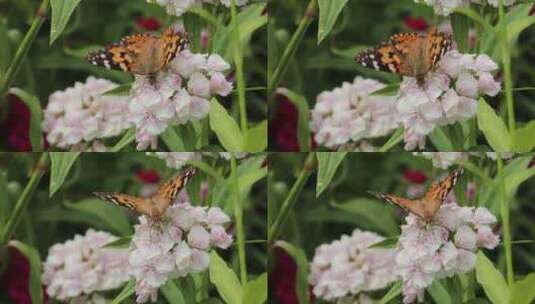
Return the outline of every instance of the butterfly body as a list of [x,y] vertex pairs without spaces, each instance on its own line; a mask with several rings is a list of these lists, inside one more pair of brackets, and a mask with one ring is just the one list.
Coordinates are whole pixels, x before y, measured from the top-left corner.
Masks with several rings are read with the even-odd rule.
[[195,170],[192,168],[188,168],[183,173],[176,176],[159,187],[155,194],[147,198],[112,192],[93,192],[94,195],[104,200],[126,207],[139,213],[144,214],[153,219],[159,219],[165,212],[167,208],[171,205],[178,194],[184,187],[190,178],[195,174]]
[[421,198],[413,200],[384,193],[370,191],[369,193],[380,199],[398,206],[418,216],[427,222],[431,222],[435,215],[440,208],[449,192],[452,190],[463,171],[460,169],[453,172],[442,180],[432,184],[426,194]]
[[137,34],[124,37],[120,42],[110,45],[99,51],[91,53],[87,56],[87,61],[92,64],[110,69],[122,70],[133,74],[142,75],[153,75],[162,70],[168,63],[174,59],[177,53],[188,47],[188,40],[185,34],[176,31],[171,27],[158,36],[151,33]]
[[427,73],[434,68],[443,55],[451,48],[452,43],[450,37],[437,31],[434,26],[425,36],[417,33],[407,33],[397,34],[393,36],[386,42],[375,48],[361,52],[354,57],[357,62],[365,67],[372,68],[376,70],[384,71],[405,76],[416,77],[420,85],[423,81]]

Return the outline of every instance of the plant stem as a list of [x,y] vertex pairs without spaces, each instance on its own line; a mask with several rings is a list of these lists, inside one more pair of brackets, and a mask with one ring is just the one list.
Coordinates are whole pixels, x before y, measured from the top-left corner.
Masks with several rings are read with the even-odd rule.
[[245,95],[245,90],[246,86],[244,78],[243,67],[243,58],[242,56],[240,39],[239,28],[237,17],[236,0],[231,0],[231,14],[233,29],[234,51],[234,60],[236,68],[236,79],[237,83],[238,99],[240,115],[240,125],[242,132],[246,132],[248,128],[247,121],[247,117]]
[[288,66],[288,61],[292,58],[296,51],[303,38],[305,33],[315,16],[317,7],[317,0],[310,0],[310,1],[306,9],[297,29],[292,36],[285,50],[272,75],[271,79],[268,80],[268,89],[267,87],[268,98],[271,98],[273,94],[277,88]]
[[315,169],[316,165],[316,156],[314,152],[310,152],[307,157],[304,164],[302,169],[297,179],[293,185],[280,210],[272,225],[269,229],[268,238],[268,245],[271,246],[278,237],[288,217],[290,211],[295,204],[306,182],[312,173]]
[[504,5],[503,0],[499,0],[499,12],[500,32],[502,43],[502,59],[504,74],[505,93],[507,105],[508,123],[510,133],[515,130],[515,116],[514,111],[513,88],[512,81],[511,64],[511,60],[509,51],[508,38],[507,28],[505,20]]
[[241,200],[239,190],[239,185],[237,169],[236,160],[235,156],[231,152],[231,169],[232,181],[234,196],[234,214],[236,223],[236,227],[237,243],[239,260],[240,268],[240,279],[243,286],[245,286],[247,279],[247,267],[246,262],[245,243],[243,221],[243,212]]
[[28,183],[17,201],[13,211],[0,235],[0,247],[4,246],[9,240],[11,236],[14,232],[24,213],[29,202],[35,191],[38,184],[48,167],[49,158],[48,153],[44,152],[40,157]]
[[500,177],[500,190],[502,198],[500,206],[500,210],[502,221],[502,226],[503,236],[505,255],[506,265],[507,281],[510,287],[514,282],[514,276],[512,256],[511,241],[509,210],[508,197],[506,191],[504,174],[503,165],[503,161],[497,152],[497,157],[498,173]]
[[23,61],[26,56],[38,33],[40,28],[45,20],[47,16],[47,12],[49,8],[49,0],[43,0],[29,29],[17,50],[13,59],[11,63],[6,72],[4,79],[1,80],[0,89],[0,97],[4,96],[7,91],[11,85],[20,68],[22,65]]

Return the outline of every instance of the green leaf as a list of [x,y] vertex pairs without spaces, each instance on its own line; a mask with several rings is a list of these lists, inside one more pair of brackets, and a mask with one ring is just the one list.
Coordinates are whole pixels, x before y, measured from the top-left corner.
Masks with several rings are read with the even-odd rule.
[[216,99],[212,99],[210,109],[209,116],[209,120],[211,129],[215,132],[220,142],[226,151],[233,152],[241,152],[242,150],[244,140],[240,129],[238,125],[234,119],[227,113],[226,109],[219,104]]
[[454,35],[455,40],[458,46],[460,52],[465,53],[468,51],[468,34],[470,27],[470,21],[468,16],[462,13],[454,12],[451,16],[451,23]]
[[7,171],[0,171],[0,227],[4,227],[5,223],[6,223],[11,210],[10,206],[11,207],[8,195],[7,180]]
[[131,91],[132,85],[131,83],[126,83],[128,84],[123,84],[119,85],[116,87],[103,93],[102,94],[102,95],[117,96],[124,96],[129,95],[130,91]]
[[135,293],[135,280],[133,279],[126,284],[125,285],[121,291],[110,304],[118,304],[123,303],[123,301]]
[[370,96],[393,96],[397,95],[398,92],[400,87],[400,83],[393,83],[391,84],[390,84],[381,89],[375,91],[370,94]]
[[182,293],[178,286],[177,286],[173,280],[168,280],[167,283],[160,287],[160,291],[162,292],[164,296],[170,304],[185,304],[186,302]]
[[173,127],[174,126],[168,126],[166,130],[161,134],[160,133],[160,137],[164,142],[171,152],[172,151],[187,151],[185,144],[182,138],[178,135]]
[[51,166],[50,182],[49,193],[50,198],[56,191],[60,189],[66,178],[72,166],[80,154],[80,152],[50,152]]
[[268,292],[267,273],[264,273],[255,279],[246,283],[244,290],[243,304],[261,304],[267,301]]
[[396,281],[396,282],[383,297],[377,304],[386,304],[388,303],[395,298],[400,294],[401,294],[402,286],[402,285],[401,281]]
[[296,247],[288,242],[282,241],[276,241],[275,245],[285,250],[294,260],[297,265],[297,274],[295,287],[297,296],[300,304],[309,304],[308,274],[308,263],[306,255],[303,249]]
[[66,203],[66,205],[69,209],[74,210],[94,216],[100,219],[100,221],[120,236],[127,236],[132,234],[132,226],[124,213],[122,208],[96,198],[88,198],[75,203]]
[[127,131],[115,145],[111,148],[110,152],[118,152],[131,143],[135,140],[135,128],[133,127],[127,130]]
[[526,276],[521,280],[514,282],[512,290],[510,304],[528,304],[532,303],[535,299],[535,271]]
[[524,126],[515,130],[512,137],[513,143],[513,151],[520,153],[528,152],[532,151],[535,147],[535,136],[532,135],[535,134],[535,120],[533,120]]
[[38,304],[43,303],[43,290],[41,284],[41,276],[42,270],[41,259],[37,250],[36,249],[21,242],[14,240],[9,242],[10,246],[14,247],[28,259],[30,265],[29,284],[29,291],[31,299],[33,304]]
[[0,45],[0,75],[4,75],[8,68],[11,58],[11,52],[8,33],[8,29],[6,23],[2,22],[0,22],[0,41],[3,41]]
[[320,44],[324,38],[326,38],[331,31],[339,15],[347,2],[347,0],[318,0],[319,8],[318,39],[318,44]]
[[443,280],[439,280],[437,279],[433,281],[433,282],[427,289],[434,301],[438,304],[454,304],[451,298],[447,288],[443,282]]
[[398,128],[394,133],[388,140],[378,151],[379,152],[386,152],[395,146],[403,140],[404,136],[403,128]]
[[311,147],[311,140],[309,123],[310,115],[309,106],[304,96],[298,94],[290,90],[283,88],[277,90],[277,94],[285,95],[290,102],[292,102],[298,111],[297,134],[299,146],[301,152],[306,152],[310,151]]
[[210,259],[209,272],[210,281],[216,286],[216,288],[223,299],[227,304],[241,304],[243,297],[243,292],[242,287],[236,275],[233,270],[229,268],[224,260],[219,256],[215,250],[213,250],[210,255]]
[[50,0],[51,8],[51,17],[50,40],[51,45],[61,34],[64,30],[72,14],[80,2],[82,0]]
[[370,248],[385,249],[394,249],[398,243],[399,237],[400,236],[395,236],[397,237],[391,237],[387,238],[382,241],[369,246]]
[[478,109],[477,118],[478,128],[482,131],[493,150],[499,152],[506,152],[511,151],[511,147],[512,147],[510,135],[504,122],[485,101],[483,98],[480,98],[478,104]]
[[339,152],[335,153],[327,152],[317,152],[316,154],[318,162],[318,172],[316,188],[316,197],[319,197],[323,191],[327,188],[333,177],[338,167],[344,159],[347,153],[348,152]]
[[259,152],[265,151],[267,146],[267,129],[268,125],[266,119],[256,126],[247,130],[244,137],[244,145],[243,150],[250,153]]
[[477,281],[484,289],[485,293],[492,303],[497,304],[509,304],[509,289],[505,280],[501,273],[485,255],[482,251],[477,252],[476,267],[476,277]]
[[102,248],[128,248],[132,240],[132,236],[125,236],[127,237],[123,237],[117,238],[117,239],[102,246]]
[[[339,204],[333,202],[333,206],[346,212],[350,213],[361,226],[367,229],[377,231],[388,236],[394,236],[399,234],[398,226],[394,216],[392,213],[390,206],[382,202],[365,198],[356,198]],[[376,216],[381,213],[380,217]]]
[[433,131],[429,134],[429,138],[433,144],[437,149],[437,151],[442,151],[447,152],[456,151],[454,148],[453,144],[449,138],[444,131],[442,127],[435,127]]
[[42,124],[43,114],[40,103],[37,97],[17,88],[11,88],[9,91],[10,93],[18,96],[26,105],[30,111],[30,123],[29,136],[33,152],[39,152],[43,151],[43,134],[41,126]]

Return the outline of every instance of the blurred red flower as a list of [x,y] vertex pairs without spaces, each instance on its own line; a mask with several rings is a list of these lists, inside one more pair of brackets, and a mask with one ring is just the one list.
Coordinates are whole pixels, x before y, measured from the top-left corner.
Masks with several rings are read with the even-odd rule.
[[150,184],[159,182],[160,181],[160,177],[159,173],[155,170],[147,169],[148,170],[143,169],[136,171],[136,176],[138,180],[142,183],[146,183]]
[[403,173],[405,180],[406,180],[411,183],[421,184],[425,182],[427,178],[425,174],[421,171],[418,170],[406,169]]
[[279,247],[275,247],[275,265],[269,275],[269,285],[275,297],[280,304],[299,304],[295,290],[297,267],[296,263],[288,253]]
[[13,247],[9,247],[9,259],[6,271],[0,279],[1,284],[0,286],[0,290],[6,293],[11,301],[10,303],[19,304],[30,304],[32,303],[29,291],[29,279],[30,269],[29,262],[26,257]]
[[155,17],[145,17],[141,16],[136,19],[136,24],[142,28],[146,30],[153,31],[158,30],[161,26],[161,24],[159,20]]
[[426,31],[429,25],[423,17],[417,17],[417,18],[410,16],[408,16],[404,18],[404,22],[406,26],[412,30],[417,31]]
[[32,149],[29,137],[30,119],[30,111],[26,104],[19,99],[16,95],[10,94],[7,98],[8,103],[7,112],[4,117],[3,121],[0,121],[0,129],[1,137],[7,139],[7,150],[16,152],[31,151]]
[[[286,96],[278,95],[278,106],[274,117],[269,125],[269,135],[278,147],[277,151],[292,152],[300,151],[297,134],[298,115],[298,111],[296,107]],[[311,134],[311,144],[313,150],[316,144]]]

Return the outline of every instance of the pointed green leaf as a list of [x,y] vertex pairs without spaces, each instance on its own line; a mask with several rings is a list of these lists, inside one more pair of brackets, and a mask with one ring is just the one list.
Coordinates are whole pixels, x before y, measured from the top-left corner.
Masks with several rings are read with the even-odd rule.
[[334,153],[328,152],[320,152],[316,153],[318,161],[318,174],[316,188],[316,197],[319,197],[321,194],[328,186],[335,174],[338,167],[344,159],[347,153],[348,152],[338,152]]
[[160,287],[160,291],[162,292],[168,303],[173,304],[186,304],[186,302],[182,293],[178,286],[177,286],[173,280],[168,280],[167,283]]
[[386,304],[388,303],[395,298],[400,294],[401,294],[402,286],[402,285],[401,281],[396,281],[396,282],[389,290],[377,304]]
[[322,42],[322,40],[326,38],[332,30],[337,19],[342,10],[346,4],[348,0],[318,0],[319,10],[318,36],[318,44]]
[[242,150],[244,140],[240,129],[238,125],[234,119],[228,114],[225,108],[220,105],[216,99],[212,99],[210,108],[209,117],[210,127],[216,134],[220,142],[226,151],[233,152],[241,152]]
[[502,274],[485,255],[482,251],[477,252],[476,269],[476,277],[477,281],[484,289],[485,293],[492,303],[497,304],[509,304],[509,288]]
[[477,118],[478,128],[482,131],[491,147],[492,147],[494,151],[503,152],[507,152],[511,151],[512,145],[510,135],[504,122],[495,112],[485,101],[484,99],[480,98],[478,104],[478,109]]
[[535,299],[535,271],[526,276],[521,280],[515,282],[513,286],[510,304],[528,304],[532,303]]
[[210,255],[210,259],[209,272],[210,281],[215,285],[220,295],[227,304],[241,304],[243,297],[243,290],[238,278],[232,269],[230,269],[224,260],[218,255],[216,251],[212,251]]
[[267,302],[268,290],[267,277],[267,273],[264,273],[255,279],[246,283],[244,290],[243,304],[261,304]]
[[245,139],[243,150],[252,153],[265,151],[267,146],[267,121],[265,120],[256,126],[247,130],[245,134],[244,141]]
[[51,168],[49,194],[50,197],[58,190],[64,182],[69,172],[76,160],[80,154],[80,152],[50,152]]
[[51,0],[51,17],[50,40],[51,45],[61,34],[64,30],[72,14],[80,2],[82,0]]
[[123,303],[123,301],[135,293],[135,280],[133,279],[126,284],[125,285],[121,291],[110,304],[116,304]]

